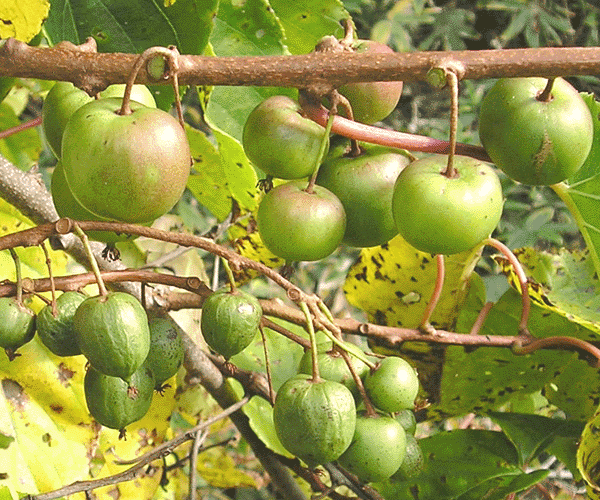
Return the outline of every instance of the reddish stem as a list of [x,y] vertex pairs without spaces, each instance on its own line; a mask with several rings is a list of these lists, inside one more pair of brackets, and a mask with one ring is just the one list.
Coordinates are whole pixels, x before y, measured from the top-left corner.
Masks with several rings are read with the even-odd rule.
[[0,140],[4,139],[12,135],[25,130],[41,125],[42,121],[42,117],[40,115],[39,117],[9,128],[3,131],[0,131]]
[[[356,122],[337,115],[333,119],[332,132],[356,140],[385,146],[405,149],[411,151],[416,151],[443,154],[448,154],[450,150],[450,142],[423,136],[384,129]],[[484,161],[491,162],[484,148],[480,146],[456,143],[456,153]],[[303,103],[303,112],[310,118],[323,126],[327,124],[328,112],[326,108],[309,103]]]
[[436,307],[441,295],[445,278],[445,259],[443,254],[436,254],[437,272],[435,286],[431,297],[423,316],[420,327],[425,331],[428,331],[432,328],[429,322],[432,314]]

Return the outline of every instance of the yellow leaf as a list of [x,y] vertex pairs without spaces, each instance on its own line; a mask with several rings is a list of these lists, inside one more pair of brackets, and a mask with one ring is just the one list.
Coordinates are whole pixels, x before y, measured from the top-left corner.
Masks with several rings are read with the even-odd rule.
[[197,469],[200,475],[211,485],[218,488],[249,487],[254,488],[258,487],[255,481],[250,475],[244,473],[236,464],[231,456],[227,455],[222,446],[205,451],[198,456]]
[[49,0],[3,0],[0,4],[0,39],[12,37],[25,42],[29,42],[34,36],[38,34],[44,21],[48,16],[50,5]]

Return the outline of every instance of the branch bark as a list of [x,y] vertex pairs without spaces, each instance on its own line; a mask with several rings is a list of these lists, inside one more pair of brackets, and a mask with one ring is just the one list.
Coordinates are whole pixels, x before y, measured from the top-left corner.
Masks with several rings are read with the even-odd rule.
[[[274,86],[303,88],[312,84],[321,84],[336,87],[346,83],[362,81],[406,81],[426,80],[431,68],[457,67],[459,79],[472,79],[510,77],[592,75],[600,74],[600,47],[552,47],[548,48],[441,52],[383,53],[326,53],[284,56],[234,57],[218,57],[183,55],[179,57],[179,83],[183,85]],[[134,54],[112,53],[97,53],[67,49],[58,46],[53,48],[33,47],[11,38],[0,42],[0,76],[7,76],[69,81],[92,94],[114,83],[125,83],[130,70],[138,56]],[[138,76],[137,83],[168,83],[153,79],[143,67]]]

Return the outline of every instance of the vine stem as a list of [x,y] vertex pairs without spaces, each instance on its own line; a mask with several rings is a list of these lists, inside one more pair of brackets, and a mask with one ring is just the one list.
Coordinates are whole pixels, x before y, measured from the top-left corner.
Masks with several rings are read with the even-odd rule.
[[10,128],[0,131],[0,140],[4,139],[19,132],[41,125],[42,121],[42,117],[40,116],[33,119]]
[[9,251],[15,265],[16,277],[16,299],[19,304],[22,304],[22,278],[20,260],[16,252],[13,248],[10,248]]
[[87,236],[79,226],[76,222],[73,225],[73,229],[75,233],[81,240],[85,251],[88,257],[90,264],[92,270],[96,280],[99,290],[100,295],[105,296],[108,294],[107,290],[96,260],[91,249],[89,244],[89,240]]
[[325,126],[325,130],[323,136],[320,146],[316,164],[313,172],[310,178],[307,188],[305,189],[307,193],[313,193],[314,187],[319,170],[325,156],[327,148],[329,144],[329,137],[331,132],[334,119],[335,115],[330,112]]
[[522,299],[522,309],[521,318],[519,324],[519,332],[528,334],[527,325],[528,320],[531,307],[531,300],[528,292],[529,288],[528,283],[528,279],[522,266],[515,254],[505,245],[499,241],[493,238],[487,238],[481,244],[492,246],[498,250],[508,259],[516,274],[519,282]]
[[454,156],[456,152],[456,144],[458,123],[459,107],[459,88],[458,77],[454,71],[446,71],[446,80],[450,89],[451,97],[450,129],[449,138],[449,150],[448,154],[447,167],[443,174],[449,178],[453,178],[457,176],[457,173],[454,167]]
[[435,284],[433,292],[425,310],[421,321],[420,328],[424,331],[431,331],[430,319],[441,296],[445,279],[445,258],[443,254],[438,254],[436,257],[437,271]]
[[[385,129],[360,123],[337,115],[333,118],[332,132],[359,141],[412,151],[445,154],[450,152],[450,142],[423,136]],[[302,105],[305,115],[325,127],[329,117],[329,111],[324,107],[303,101]],[[490,158],[484,148],[480,146],[456,143],[456,153],[489,162]]]
[[52,314],[54,318],[58,318],[58,311],[56,303],[56,288],[53,273],[51,259],[47,247],[46,242],[41,243],[41,247],[45,256],[46,264],[48,271],[48,276],[50,281],[51,291],[51,302]]
[[306,325],[309,335],[311,346],[312,372],[312,381],[316,383],[321,381],[319,370],[318,357],[318,350],[315,332],[312,317],[309,310],[308,306],[305,302],[301,302],[300,307],[306,319]]
[[236,288],[235,279],[232,271],[228,261],[224,257],[220,257],[221,261],[226,272],[230,288],[230,291],[232,294],[235,293]]
[[178,70],[177,59],[178,52],[174,52],[173,50],[163,47],[150,47],[140,54],[132,68],[127,79],[121,108],[118,113],[121,115],[128,115],[132,113],[130,105],[130,99],[132,88],[141,69],[150,59],[155,57],[158,55],[162,56],[168,61],[170,73],[174,73]]

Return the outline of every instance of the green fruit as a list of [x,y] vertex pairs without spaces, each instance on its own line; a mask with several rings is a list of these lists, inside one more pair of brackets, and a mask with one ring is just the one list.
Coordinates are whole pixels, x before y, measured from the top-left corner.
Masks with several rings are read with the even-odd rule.
[[381,360],[374,371],[370,371],[366,376],[364,382],[365,389],[369,398],[374,406],[383,412],[392,413],[401,411],[405,409],[412,409],[419,389],[419,381],[416,372],[408,362],[401,358],[393,356],[389,356]]
[[182,336],[178,326],[172,319],[161,317],[154,317],[149,319],[150,345],[148,355],[143,365],[150,368],[154,376],[156,386],[159,387],[167,380],[176,374],[182,364],[184,353]]
[[[57,212],[60,217],[68,217],[74,220],[83,221],[90,221],[111,222],[111,220],[96,215],[85,208],[76,200],[67,184],[62,163],[59,159],[53,171],[51,182],[51,192],[53,201]],[[134,236],[106,231],[87,231],[86,234],[91,240],[112,243],[131,240],[137,238]]]
[[288,261],[316,261],[329,256],[339,245],[344,235],[346,224],[346,215],[342,204],[336,196],[324,187],[315,185],[312,194],[305,191],[306,181],[292,181],[276,187],[266,194],[260,203],[257,214],[258,231],[265,246],[276,255]]
[[68,291],[61,294],[56,300],[57,317],[53,315],[53,309],[51,304],[45,306],[40,312],[37,317],[37,329],[38,335],[43,344],[54,354],[58,356],[73,356],[81,353],[75,334],[73,326],[73,318],[78,307],[85,300],[86,296],[76,291]]
[[35,314],[32,310],[21,303],[14,297],[0,297],[0,317],[2,320],[0,324],[0,347],[5,349],[10,359],[18,348],[31,341],[35,334],[36,326],[36,318]]
[[[344,85],[337,90],[348,99],[352,107],[355,120],[362,123],[371,124],[382,120],[388,116],[396,107],[402,93],[403,85],[402,81],[384,81],[380,82],[375,82],[353,83]],[[359,40],[354,43],[354,48],[357,53],[394,53],[393,49],[384,44],[370,40]]]
[[251,295],[238,289],[233,293],[228,289],[221,289],[208,296],[202,307],[201,330],[207,345],[227,359],[245,349],[253,340],[257,333],[262,313],[262,309],[258,300]]
[[[145,85],[137,84],[132,86],[130,97],[131,100],[152,108],[156,108],[156,102],[152,93]],[[100,98],[104,99],[109,98],[123,98],[126,85],[124,84],[113,84],[100,93]]]
[[75,112],[65,127],[62,145],[62,157],[65,176],[69,188],[79,203],[91,212],[101,217],[131,223],[145,223],[160,217],[171,209],[183,194],[190,171],[190,150],[185,132],[177,120],[169,114],[161,110],[147,107],[135,102],[131,103],[132,113],[128,115],[118,115],[122,99],[108,98],[88,103]]
[[494,170],[488,165],[478,160],[463,156],[454,156],[454,164],[457,176],[450,178],[444,174],[447,163],[447,156],[434,155],[412,163],[401,172],[395,184],[392,205],[393,214],[400,235],[410,244],[419,250],[433,254],[454,254],[472,249],[491,234],[498,224],[502,213],[503,199],[500,181]]
[[342,384],[324,380],[314,382],[310,376],[298,375],[283,384],[278,391],[273,411],[274,426],[278,437],[284,447],[312,467],[335,460],[347,449],[351,442],[354,433],[356,418],[356,409],[354,399],[350,391]]
[[593,121],[589,108],[575,88],[562,78],[555,78],[551,93],[552,98],[546,102],[537,98],[546,86],[547,78],[510,78],[499,80],[484,98],[479,117],[479,133],[481,141],[493,162],[512,179],[529,185],[551,185],[571,177],[584,163],[592,146],[593,138]]
[[71,82],[57,82],[52,87],[44,100],[42,108],[42,128],[47,141],[50,148],[58,159],[61,155],[61,146],[64,130],[68,121],[75,111],[85,104],[94,101],[92,97],[82,90],[76,87]]
[[135,297],[123,292],[110,292],[106,295],[87,298],[77,309],[73,319],[73,324],[78,344],[81,350],[92,366],[102,373],[115,377],[119,377],[129,382],[133,373],[142,365],[148,355],[150,343],[150,335],[147,315],[143,307]]
[[[85,104],[94,100],[87,93],[68,82],[56,82],[46,96],[42,108],[42,128],[50,148],[57,158],[60,158],[62,138],[66,124],[75,111]],[[131,99],[150,107],[156,107],[155,101],[150,91],[143,85],[133,85],[131,93]],[[116,84],[110,86],[100,94],[100,98],[117,97],[122,98],[124,94],[125,84]]]
[[296,101],[284,96],[273,96],[259,104],[250,114],[244,126],[242,142],[246,154],[253,164],[267,174],[281,179],[299,179],[311,175],[315,169],[319,160],[319,153],[325,133],[325,128],[315,122],[302,116],[300,106]]
[[[319,352],[317,356],[318,360],[320,376],[325,379],[343,384],[352,392],[355,397],[359,395],[357,386],[347,365],[344,359],[337,350],[328,350],[324,352]],[[299,364],[298,372],[309,375],[312,375],[312,352],[308,349],[302,357]],[[369,370],[368,366],[363,362],[357,358],[349,354],[353,366],[360,378],[363,378]],[[362,353],[362,351],[357,345],[346,343],[347,350]]]
[[401,425],[391,417],[383,416],[372,417],[361,413],[357,418],[355,432],[351,443],[347,450],[339,457],[338,462],[346,469],[354,474],[362,481],[367,482],[382,481],[391,477],[400,468],[406,449],[406,434]]
[[132,395],[128,384],[120,378],[106,375],[90,366],[84,378],[84,390],[87,406],[90,413],[100,424],[113,429],[123,430],[126,426],[144,417],[151,405],[155,383],[152,373],[148,367],[142,367],[131,375],[131,384],[137,389],[136,394]]
[[411,409],[406,409],[399,412],[398,413],[395,418],[402,426],[407,434],[415,435],[417,423],[414,411]]
[[392,199],[396,180],[401,171],[409,164],[410,159],[400,151],[379,146],[361,145],[363,152],[359,157],[345,156],[330,157],[321,165],[316,182],[333,192],[341,201],[346,212],[347,222],[343,242],[349,245],[359,247],[370,247],[380,245],[390,240],[398,233],[392,211]]
[[407,480],[418,476],[422,472],[424,464],[424,456],[421,448],[417,440],[411,435],[407,433],[406,440],[406,448],[404,458],[400,467],[397,472],[392,475],[392,480],[399,481]]

